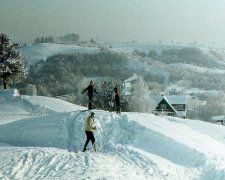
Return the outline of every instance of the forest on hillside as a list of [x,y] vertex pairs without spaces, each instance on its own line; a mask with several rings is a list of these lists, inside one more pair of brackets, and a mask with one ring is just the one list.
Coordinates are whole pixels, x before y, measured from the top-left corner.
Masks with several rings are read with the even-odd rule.
[[35,84],[37,88],[39,95],[46,95],[46,93],[52,96],[57,96],[57,95],[73,93],[77,93],[79,89],[79,82],[85,77],[99,77],[103,79],[112,79],[116,81],[120,82],[131,76],[133,74],[127,68],[127,60],[126,56],[117,53],[107,52],[103,52],[99,53],[87,54],[81,53],[69,55],[67,54],[60,54],[50,57],[46,60],[33,65],[29,69],[29,77],[27,78],[25,83],[30,84]]
[[[32,92],[39,95],[55,97],[64,95],[69,96],[68,101],[78,104],[85,105],[86,101],[85,97],[81,95],[82,90],[88,85],[90,80],[95,80],[95,85],[102,97],[96,97],[94,100],[98,107],[103,107],[109,110],[108,105],[112,100],[112,90],[117,85],[122,93],[124,86],[123,81],[131,77],[135,72],[138,76],[138,80],[133,83],[133,93],[129,100],[121,93],[123,106],[124,110],[130,111],[151,112],[148,95],[156,95],[167,94],[171,85],[175,85],[182,88],[181,93],[185,93],[185,90],[196,88],[204,90],[214,90],[223,91],[225,86],[224,73],[212,73],[209,71],[198,71],[197,67],[202,67],[210,70],[209,67],[223,70],[223,66],[221,61],[217,61],[204,53],[198,49],[190,48],[181,48],[179,49],[163,50],[160,55],[153,50],[149,50],[148,55],[136,50],[130,55],[123,53],[114,52],[109,49],[100,52],[92,53],[58,54],[50,57],[45,61],[34,64],[29,67],[29,75],[25,81],[16,85],[19,87],[21,94],[32,94]],[[190,103],[192,107],[188,107],[188,116],[193,118],[204,119],[209,119],[211,115],[217,115],[223,113],[223,105],[219,102],[224,98],[224,94],[208,95],[195,95],[194,103]],[[205,106],[205,102],[215,102],[216,109],[213,113],[210,105]],[[138,64],[129,67],[132,59]],[[187,68],[186,64],[194,65],[195,68]],[[157,69],[157,73],[153,72]],[[165,76],[166,73],[169,77]]]
[[[94,102],[98,97],[98,101],[95,102],[96,106],[101,107],[104,109],[109,109],[107,104],[111,103],[113,94],[113,88],[118,87],[122,91],[123,86],[122,82],[126,79],[132,76],[132,72],[127,68],[127,63],[128,59],[125,55],[121,53],[110,52],[106,51],[108,52],[103,52],[87,54],[83,53],[70,54],[58,54],[50,57],[45,61],[41,61],[29,67],[29,76],[21,83],[17,84],[17,87],[19,87],[21,94],[32,94],[33,91],[38,95],[54,97],[63,96],[67,96],[69,101],[77,104],[86,105],[87,98],[81,95],[81,93],[85,87],[89,84],[90,80],[94,80],[96,89],[97,89],[99,96],[95,97]],[[125,96],[123,99],[123,94],[121,94],[121,100],[123,109],[128,109],[127,105],[125,105],[127,101]]]
[[[163,49],[161,53],[157,53],[157,51],[152,49],[147,53],[141,52],[136,49],[133,53],[134,55],[139,57],[140,61],[141,61],[149,65],[154,66],[159,69],[161,69],[168,72],[169,76],[168,80],[170,84],[176,84],[187,89],[193,88],[197,88],[205,90],[224,90],[225,84],[224,74],[225,66],[225,62],[217,53],[215,57],[215,52],[210,51],[208,54],[198,48],[188,47],[177,49]],[[165,80],[159,74],[154,77],[157,77],[155,81],[162,84]],[[152,76],[151,78],[148,79],[154,79]]]
[[213,68],[211,67],[218,68],[225,68],[225,63],[222,58],[221,56],[220,56],[215,52],[211,50],[207,53],[198,48],[192,47],[185,47],[181,48],[163,49],[160,53],[153,49],[150,49],[147,53],[136,50],[134,50],[134,54],[144,57],[148,57],[152,59],[153,60],[166,64],[180,63],[187,64],[195,65],[201,67],[206,67]]

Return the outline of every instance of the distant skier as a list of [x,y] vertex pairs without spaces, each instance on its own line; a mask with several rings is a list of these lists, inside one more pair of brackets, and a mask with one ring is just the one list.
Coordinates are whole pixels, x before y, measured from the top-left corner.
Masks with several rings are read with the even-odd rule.
[[94,148],[95,153],[96,151],[95,140],[94,136],[93,131],[96,130],[96,126],[93,126],[94,118],[94,114],[96,113],[92,112],[91,113],[89,117],[88,115],[88,117],[85,124],[85,126],[86,140],[83,150],[83,152],[85,152],[88,144],[91,139],[92,144]]
[[120,102],[120,96],[117,88],[115,86],[114,91],[115,105],[116,109],[116,113],[120,113],[119,114],[121,113]]
[[94,84],[92,80],[91,79],[89,86],[83,90],[82,95],[87,89],[88,93],[89,102],[88,105],[88,109],[91,110],[92,109],[93,101],[93,93],[94,91],[97,95],[98,94],[94,87]]

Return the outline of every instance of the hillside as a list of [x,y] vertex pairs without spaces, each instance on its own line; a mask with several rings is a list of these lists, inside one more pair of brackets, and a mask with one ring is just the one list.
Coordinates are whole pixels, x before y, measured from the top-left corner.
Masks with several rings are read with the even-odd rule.
[[60,44],[42,43],[38,43],[40,44],[35,44],[24,47],[19,49],[20,52],[23,53],[27,60],[29,66],[40,61],[41,60],[45,60],[49,57],[58,54],[71,54],[79,52],[83,53],[87,53],[98,52],[99,50],[99,48],[93,47],[83,47],[75,45],[66,45]]
[[[96,114],[95,119],[95,123],[97,127],[95,134],[98,150],[97,154],[91,151],[81,152],[85,139],[84,131],[83,131],[85,119],[89,115],[88,111],[79,111],[86,108],[53,98],[34,96],[21,96],[17,94],[12,90],[1,91],[1,110],[0,129],[0,168],[1,166],[0,177],[3,179],[107,179],[175,179],[196,179],[209,180],[213,179],[218,180],[225,178],[224,164],[225,156],[224,150],[225,146],[224,136],[225,129],[221,126],[196,120],[182,119],[172,117],[158,116],[152,114],[129,112],[131,113],[122,112],[122,116],[114,113],[100,110],[93,110]],[[9,114],[12,108],[14,113]]]
[[[192,48],[192,47],[182,45],[164,44],[155,44],[147,43],[143,44],[133,43],[122,43],[120,44],[115,44],[106,46],[109,50],[120,53],[125,53],[130,60],[129,64],[130,68],[139,71],[143,70],[144,67],[146,72],[156,74],[164,76],[167,83],[168,78],[165,71],[166,67],[162,68],[163,64],[157,65],[157,63],[154,63],[155,59],[151,57],[151,64],[147,65],[149,67],[146,67],[146,63],[150,60],[144,60],[147,62],[144,62],[138,58],[131,55],[134,51],[141,52],[145,53],[147,55],[150,51],[154,51],[158,54],[162,54],[165,50],[174,54],[178,49],[178,53],[183,48]],[[59,54],[67,54],[84,53],[82,54],[96,53],[100,52],[100,48],[96,47],[84,47],[76,45],[51,44],[51,43],[40,43],[38,44],[30,45],[26,47],[20,48],[19,51],[24,54],[26,58],[29,65],[33,65],[41,60],[45,60],[49,57]],[[196,65],[194,61],[189,63],[180,61],[173,63],[169,63],[170,66],[177,66],[188,71],[193,71],[197,73],[203,73],[207,72],[215,74],[224,74],[223,66],[225,65],[224,56],[224,52],[222,49],[218,50],[212,50],[208,48],[202,47],[197,47],[200,53],[206,57],[204,58],[209,58],[212,63],[211,67]],[[216,63],[222,67],[213,66],[213,60],[215,65]]]
[[[75,45],[50,44],[49,43],[31,45],[20,49],[26,55],[29,66],[29,77],[20,84],[13,86],[19,89],[22,94],[27,94],[31,95],[33,90],[39,95],[54,97],[65,95],[69,96],[70,102],[85,105],[86,100],[84,96],[80,96],[80,93],[90,80],[94,80],[97,88],[103,96],[106,90],[102,88],[105,82],[111,82],[114,86],[119,85],[122,93],[123,82],[128,79],[135,73],[138,77],[138,81],[133,81],[131,85],[133,92],[130,104],[135,104],[139,98],[139,94],[146,94],[157,95],[166,94],[191,95],[193,98],[193,102],[189,103],[188,112],[188,117],[208,121],[213,116],[220,115],[225,113],[225,105],[223,104],[225,81],[224,76],[225,72],[224,57],[224,50],[220,49],[212,49],[204,47],[198,47],[169,44],[149,44],[129,43],[105,45],[101,48],[91,47],[83,47]],[[124,105],[127,111],[138,111],[142,108],[129,107]],[[104,109],[109,108],[105,106],[109,103],[105,102],[95,102],[99,108],[104,103]],[[147,104],[149,100],[145,97],[143,104]]]

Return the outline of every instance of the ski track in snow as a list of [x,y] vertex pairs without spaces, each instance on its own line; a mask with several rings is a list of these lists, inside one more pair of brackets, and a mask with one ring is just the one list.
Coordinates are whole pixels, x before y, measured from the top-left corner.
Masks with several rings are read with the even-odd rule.
[[[150,176],[142,169],[143,165],[137,167],[136,163],[131,160],[129,162],[127,157],[122,157],[125,155],[120,155],[104,153],[80,152],[76,153],[63,150],[53,149],[39,149],[30,148],[22,150],[10,150],[5,154],[1,152],[1,156],[6,156],[12,154],[17,155],[17,159],[8,159],[8,162],[5,162],[6,166],[1,167],[3,173],[0,177],[4,179],[45,179],[47,176],[47,179],[74,179],[74,173],[77,177],[87,179],[92,177],[92,173],[95,173],[95,177],[99,177],[99,179],[114,179],[116,173],[120,172],[121,173],[115,177],[123,179],[127,177],[131,178],[144,179]],[[102,164],[102,159],[106,163]]]
[[[172,162],[172,157],[168,159],[163,159],[163,151],[154,152],[152,148],[147,149],[139,142],[140,149],[145,149],[145,151],[132,147],[132,144],[138,146],[135,142],[143,137],[150,137],[154,135],[157,139],[161,138],[162,144],[166,144],[165,140],[156,131],[152,135],[150,130],[134,121],[128,119],[127,115],[118,115],[111,113],[101,113],[100,117],[96,116],[96,121],[103,125],[102,121],[106,122],[102,128],[96,133],[97,145],[103,147],[101,151],[96,153],[90,152],[81,153],[81,152],[74,153],[73,151],[75,147],[77,124],[74,122],[78,122],[86,117],[88,113],[78,112],[69,113],[60,121],[61,125],[66,127],[67,131],[67,145],[64,150],[52,148],[24,148],[23,150],[15,148],[9,149],[9,152],[1,151],[1,156],[5,157],[7,166],[1,167],[3,173],[0,177],[4,179],[43,179],[47,177],[47,179],[73,179],[75,173],[79,178],[90,179],[93,173],[100,179],[122,179],[126,178],[137,179],[158,179],[159,177],[162,179],[179,179],[181,178],[173,175],[177,173],[169,173],[179,171],[179,174],[188,174],[188,180],[191,175],[191,171],[195,171],[195,174],[200,174],[201,171],[197,168],[200,165],[206,164],[206,155],[201,154],[197,151],[190,151],[190,152],[194,158],[199,157],[199,165],[193,159],[183,159],[182,154],[177,154],[178,158],[181,158],[181,161],[176,160]],[[15,159],[7,159],[8,155],[9,157],[12,155],[18,157]],[[193,167],[189,168],[184,166],[191,165],[189,161],[193,161]],[[111,126],[111,132],[101,131],[101,129],[110,129]],[[174,147],[179,148],[178,142],[174,142]],[[190,156],[187,151],[184,156]],[[63,133],[66,129],[62,128],[62,132],[57,133]],[[132,134],[136,128],[136,135]],[[156,163],[160,160],[163,164]],[[158,150],[160,146],[153,148]],[[105,143],[104,138],[109,141]],[[114,175],[119,172],[121,173],[116,176]],[[101,158],[101,162],[97,160]],[[184,153],[184,150],[179,152]],[[155,141],[153,144],[157,145]]]
[[[101,179],[114,179],[116,173],[120,172],[120,174],[116,176],[117,179],[128,177],[132,179],[136,178],[145,179],[157,179],[161,176],[161,179],[179,179],[179,177],[175,177],[174,174],[169,171],[184,171],[178,174],[184,174],[188,172],[190,178],[191,171],[183,167],[191,162],[185,164],[184,158],[182,160],[183,164],[178,165],[179,161],[172,162],[159,157],[164,155],[159,153],[157,154],[151,149],[139,150],[131,146],[121,145],[125,142],[131,142],[128,144],[135,144],[135,140],[140,139],[141,133],[150,133],[149,130],[133,121],[129,121],[126,115],[119,116],[111,113],[102,113],[101,117],[96,116],[96,121],[106,121],[105,125],[110,127],[100,127],[104,129],[112,129],[111,134],[103,131],[96,134],[99,140],[97,142],[99,146],[103,146],[101,152],[95,153],[90,152],[82,153],[83,152],[74,153],[73,148],[76,137],[75,129],[77,129],[75,125],[77,121],[86,117],[87,113],[77,112],[73,112],[68,115],[70,118],[64,118],[60,123],[67,128],[67,149],[70,151],[51,148],[24,148],[23,151],[13,148],[12,154],[17,154],[15,159],[5,163],[8,165],[3,167],[3,172],[7,173],[2,175],[2,178],[7,179],[7,177],[18,179],[42,179],[47,177],[50,179],[69,179],[73,179],[74,172],[78,177],[86,179],[91,179],[91,174],[93,173]],[[202,155],[203,160],[201,160],[201,155],[196,151],[190,151],[193,155],[197,153],[196,157],[200,158],[200,164],[205,162],[204,155]],[[190,169],[196,171],[195,175],[200,170],[196,169],[196,164]],[[163,162],[160,166],[155,162],[157,158]],[[101,140],[103,136],[107,136],[108,142]],[[136,136],[131,136],[136,128]],[[182,155],[177,154],[178,158],[182,158]],[[76,174],[76,170],[83,173]],[[100,175],[103,171],[107,175]],[[174,147],[179,147],[175,142]],[[105,164],[101,165],[103,159]],[[112,168],[112,164],[117,165]],[[11,156],[10,155],[7,151],[7,156]],[[128,127],[131,129],[122,129]],[[142,137],[148,137],[146,134]],[[4,152],[0,154],[4,156]],[[155,155],[155,159],[151,157]],[[97,160],[101,158],[101,162]],[[97,168],[101,166],[101,170]],[[157,136],[156,131],[154,136]],[[186,156],[190,157],[187,153]]]
[[[107,143],[103,141],[97,141],[99,146],[104,146],[101,151],[96,153],[91,152],[81,153],[83,152],[74,153],[73,150],[74,135],[75,130],[74,126],[76,120],[82,119],[87,113],[73,112],[69,114],[72,118],[62,119],[61,123],[66,124],[68,135],[67,143],[69,151],[51,148],[27,148],[17,150],[17,148],[7,149],[10,151],[6,153],[7,158],[10,154],[10,152],[15,155],[16,153],[16,159],[5,162],[6,166],[3,167],[3,172],[7,172],[1,175],[3,179],[7,179],[7,177],[18,179],[40,179],[48,177],[50,180],[51,178],[58,179],[62,178],[65,179],[73,179],[74,172],[79,178],[91,179],[91,174],[93,173],[101,179],[123,179],[128,177],[132,179],[147,179],[151,177],[151,179],[156,179],[161,175],[161,171],[166,171],[163,175],[162,179],[169,179],[169,171],[161,170],[154,161],[144,155],[142,155],[133,149],[130,149],[120,144],[116,145],[117,138],[121,141],[123,135],[115,134],[110,138],[110,134],[107,135],[110,140],[111,138],[111,144],[107,145],[101,143]],[[123,124],[121,121],[125,116],[120,117],[114,114],[104,113],[106,114],[100,117],[96,117],[96,121],[100,120],[104,121],[108,121],[109,125],[110,126],[119,128],[119,122],[121,126]],[[101,132],[95,135],[100,139]],[[83,174],[79,174],[75,173],[76,169],[79,172],[83,172]],[[115,177],[115,173],[117,173],[120,172],[120,174]],[[104,161],[104,165],[102,165],[102,158]],[[105,171],[105,175],[100,174]],[[1,152],[4,157],[5,153]],[[113,163],[116,165],[112,168]],[[152,166],[148,166],[150,162]],[[99,158],[101,161],[97,162]],[[97,168],[101,166],[101,169]]]
[[[154,114],[132,113],[124,113],[117,115],[116,113],[99,110],[93,110],[95,113],[95,123],[97,127],[95,135],[98,152],[94,153],[90,142],[89,147],[90,150],[84,153],[81,151],[85,142],[84,124],[85,120],[89,114],[89,111],[82,111],[76,110],[66,112],[59,109],[61,101],[53,99],[50,101],[55,103],[53,109],[48,102],[49,109],[34,103],[38,97],[31,98],[27,97],[21,99],[17,97],[13,101],[2,107],[5,110],[11,106],[17,109],[21,112],[30,113],[26,118],[15,121],[11,120],[0,124],[0,179],[6,180],[17,179],[29,180],[32,179],[64,179],[68,180],[73,179],[129,179],[178,180],[182,179],[187,180],[191,179],[210,180],[216,176],[216,180],[225,178],[225,154],[222,152],[225,147],[224,141],[218,141],[212,136],[208,135],[206,131],[200,133],[192,124],[193,122],[176,118],[168,118],[152,115]],[[42,101],[49,99],[42,97]],[[204,123],[201,126],[209,125]],[[73,106],[69,105],[72,110]],[[33,112],[41,112],[37,114]]]

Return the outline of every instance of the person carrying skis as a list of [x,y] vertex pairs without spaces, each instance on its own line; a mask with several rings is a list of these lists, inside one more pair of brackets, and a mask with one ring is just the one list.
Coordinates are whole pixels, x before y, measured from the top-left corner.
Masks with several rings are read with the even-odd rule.
[[88,91],[88,99],[89,97],[88,109],[91,110],[92,109],[93,101],[93,93],[94,91],[97,95],[98,94],[94,87],[94,84],[92,80],[91,79],[89,86],[83,90],[82,94],[86,91]]
[[114,91],[115,105],[116,109],[116,113],[120,113],[119,114],[121,113],[120,102],[120,96],[117,88],[115,86]]
[[85,152],[88,144],[91,139],[92,144],[94,148],[95,153],[96,151],[95,140],[94,136],[93,131],[96,130],[96,126],[93,126],[94,118],[94,114],[96,113],[92,112],[91,113],[89,117],[88,115],[88,117],[85,124],[85,126],[86,140],[83,150],[83,152]]

